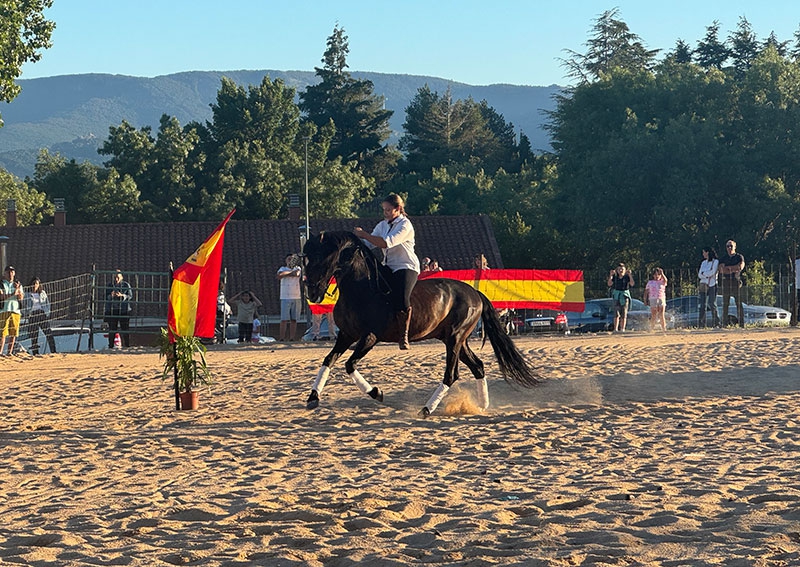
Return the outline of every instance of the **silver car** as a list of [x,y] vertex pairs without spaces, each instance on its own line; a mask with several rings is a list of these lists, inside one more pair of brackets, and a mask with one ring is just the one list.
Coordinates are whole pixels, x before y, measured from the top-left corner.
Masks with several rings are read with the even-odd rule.
[[[666,317],[669,325],[676,328],[697,327],[699,322],[699,301],[697,296],[684,296],[667,300],[666,305]],[[790,324],[791,315],[789,311],[776,307],[753,305],[742,303],[745,325],[768,326],[786,326]],[[728,314],[728,325],[739,325],[739,317],[734,300],[731,296]],[[716,300],[717,309],[720,319],[722,316],[723,297],[717,295]],[[706,318],[706,325],[711,326],[713,319],[709,309]]]

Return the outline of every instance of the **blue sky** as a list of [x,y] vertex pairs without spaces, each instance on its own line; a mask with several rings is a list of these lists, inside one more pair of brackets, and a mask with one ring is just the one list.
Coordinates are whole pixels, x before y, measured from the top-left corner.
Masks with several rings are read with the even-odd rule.
[[434,76],[475,85],[502,83],[522,85],[568,84],[558,58],[565,58],[565,48],[582,52],[594,21],[602,11],[618,7],[622,18],[650,49],[671,50],[679,37],[694,47],[713,20],[719,20],[723,39],[735,28],[741,15],[746,17],[760,40],[774,31],[780,40],[791,40],[800,23],[800,3],[795,0],[731,0],[650,2],[646,0],[611,0],[607,3],[587,0],[480,0],[324,1],[212,0],[54,0],[54,6],[45,13],[56,22],[52,48],[44,52],[40,62],[24,65],[22,79],[78,73],[107,73],[149,77],[191,70],[237,70],[242,69],[313,70],[320,62],[328,37],[337,21],[349,37],[350,51],[348,62],[350,70]]

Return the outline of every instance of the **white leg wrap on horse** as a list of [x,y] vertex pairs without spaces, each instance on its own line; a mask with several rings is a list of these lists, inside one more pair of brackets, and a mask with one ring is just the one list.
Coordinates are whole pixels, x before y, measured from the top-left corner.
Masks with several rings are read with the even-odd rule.
[[478,405],[482,410],[486,410],[489,406],[489,402],[488,387],[487,381],[484,377],[483,379],[477,379],[478,393]]
[[433,413],[447,393],[450,388],[442,382],[437,389],[428,401],[425,406],[429,411],[431,413]]
[[368,394],[372,389],[372,387],[363,377],[356,369],[350,376],[355,384],[364,394]]
[[312,389],[317,391],[318,394],[321,394],[330,374],[330,368],[323,365],[318,372],[316,379],[312,387]]

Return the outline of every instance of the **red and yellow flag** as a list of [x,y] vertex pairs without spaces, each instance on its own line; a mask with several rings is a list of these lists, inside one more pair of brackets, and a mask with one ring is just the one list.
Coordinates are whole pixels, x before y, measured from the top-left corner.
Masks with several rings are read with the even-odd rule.
[[234,208],[215,230],[185,262],[173,272],[173,279],[168,300],[168,330],[171,340],[176,336],[196,336],[202,338],[213,338],[214,331],[225,228],[228,221],[236,210]]
[[467,283],[484,294],[496,308],[533,309],[548,309],[577,312],[584,311],[584,293],[583,272],[579,270],[497,269],[479,270],[453,270],[438,272],[422,272],[419,279],[426,279],[434,277],[456,279]]
[[332,312],[337,301],[339,294],[335,279],[331,278],[323,299],[320,303],[313,303],[308,301],[309,308],[312,314],[323,314]]

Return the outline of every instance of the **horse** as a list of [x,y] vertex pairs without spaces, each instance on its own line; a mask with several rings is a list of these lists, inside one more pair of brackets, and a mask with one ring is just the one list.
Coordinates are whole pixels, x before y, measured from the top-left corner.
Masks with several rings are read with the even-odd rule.
[[[303,247],[302,261],[305,273],[307,298],[314,303],[321,302],[332,278],[337,282],[339,296],[333,312],[339,331],[337,339],[318,372],[306,405],[309,410],[317,408],[332,366],[346,350],[355,344],[353,352],[345,364],[346,372],[362,393],[383,403],[383,390],[372,386],[356,369],[356,365],[379,342],[398,342],[405,330],[389,300],[390,271],[357,236],[347,231],[333,231],[311,236]],[[505,332],[498,315],[487,297],[464,282],[443,278],[431,278],[418,281],[411,294],[412,317],[409,330],[409,340],[413,342],[429,339],[439,339],[446,346],[446,365],[443,380],[422,409],[422,416],[427,417],[436,409],[458,377],[458,361],[464,362],[478,383],[477,404],[483,411],[489,408],[488,388],[483,363],[466,343],[479,321],[483,321],[484,345],[487,337],[494,351],[502,376],[508,383],[529,388],[540,382],[540,378]]]

